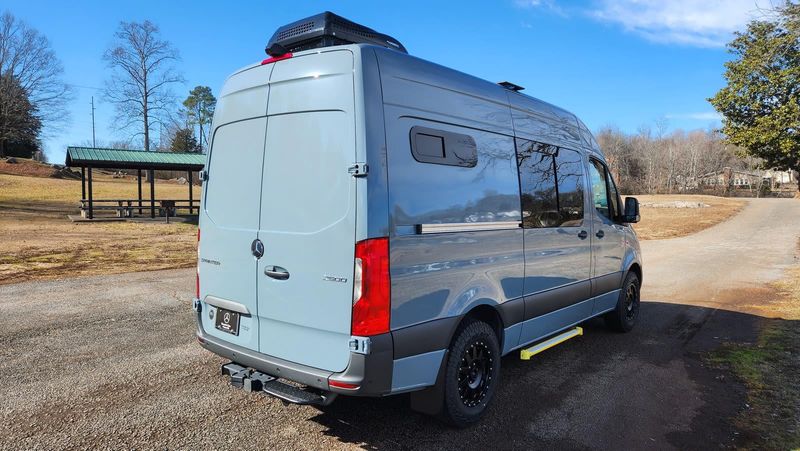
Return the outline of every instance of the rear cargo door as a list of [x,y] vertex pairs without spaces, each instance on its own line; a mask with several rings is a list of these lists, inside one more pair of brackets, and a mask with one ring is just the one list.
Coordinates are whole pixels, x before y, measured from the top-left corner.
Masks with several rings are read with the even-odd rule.
[[[258,334],[256,292],[256,261],[251,248],[257,237],[261,183],[261,171],[267,118],[261,117],[241,120],[217,127],[213,136],[201,220],[201,232],[199,273],[200,287],[206,303],[237,311],[241,314],[238,333],[234,335],[217,329],[215,321],[217,316],[202,315],[203,327],[206,332],[223,340],[254,350],[258,350]],[[266,105],[266,91],[261,98]],[[223,108],[227,105],[222,98]]]
[[264,244],[264,255],[258,262],[258,309],[261,353],[328,371],[343,371],[348,365],[352,305],[356,184],[348,169],[356,156],[353,81],[353,54],[343,50],[296,57],[275,63],[271,78],[262,186],[262,196],[258,237]]

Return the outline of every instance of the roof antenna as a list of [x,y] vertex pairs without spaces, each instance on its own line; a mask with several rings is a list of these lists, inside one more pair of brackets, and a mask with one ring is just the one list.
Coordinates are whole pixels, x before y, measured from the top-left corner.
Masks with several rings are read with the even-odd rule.
[[525,88],[523,87],[507,81],[502,81],[504,82],[500,82],[497,84],[507,89],[512,91],[517,92],[524,90]]

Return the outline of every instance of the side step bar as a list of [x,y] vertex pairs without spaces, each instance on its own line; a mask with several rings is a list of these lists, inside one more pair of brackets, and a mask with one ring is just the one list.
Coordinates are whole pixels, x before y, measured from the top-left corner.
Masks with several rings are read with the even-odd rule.
[[580,327],[575,327],[551,338],[536,344],[526,349],[522,349],[520,353],[520,358],[523,360],[528,360],[535,355],[557,345],[577,336],[583,335],[583,329]]
[[231,386],[243,389],[248,392],[263,392],[278,398],[285,402],[302,405],[314,405],[325,406],[330,404],[336,398],[336,394],[326,392],[320,393],[282,382],[275,377],[252,369],[247,368],[233,362],[222,365],[221,370],[222,374],[230,377]]

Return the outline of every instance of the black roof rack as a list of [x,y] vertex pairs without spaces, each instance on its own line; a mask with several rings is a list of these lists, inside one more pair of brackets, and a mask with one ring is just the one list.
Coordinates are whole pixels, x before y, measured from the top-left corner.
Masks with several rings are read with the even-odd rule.
[[355,23],[333,13],[328,11],[279,27],[270,39],[265,50],[271,56],[275,57],[288,53],[317,48],[355,43],[367,43],[385,47],[407,53],[405,47],[396,39],[359,24]]
[[507,81],[502,81],[504,82],[500,82],[497,84],[509,90],[516,92],[524,90],[525,88],[523,87]]

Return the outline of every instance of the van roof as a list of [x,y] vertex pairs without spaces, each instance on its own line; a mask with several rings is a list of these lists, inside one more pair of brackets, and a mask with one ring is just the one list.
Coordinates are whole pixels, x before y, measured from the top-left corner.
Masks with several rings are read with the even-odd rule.
[[[589,130],[576,115],[565,109],[524,93],[510,90],[496,83],[405,53],[372,44],[359,43],[311,49],[294,53],[293,57],[345,49],[351,50],[369,48],[394,58],[409,59],[433,68],[438,72],[446,71],[448,83],[457,83],[459,91],[501,103],[509,104],[511,108],[574,128],[581,137],[577,143],[603,157],[603,153]],[[228,77],[229,79],[241,73],[262,66],[257,62],[240,68]]]

